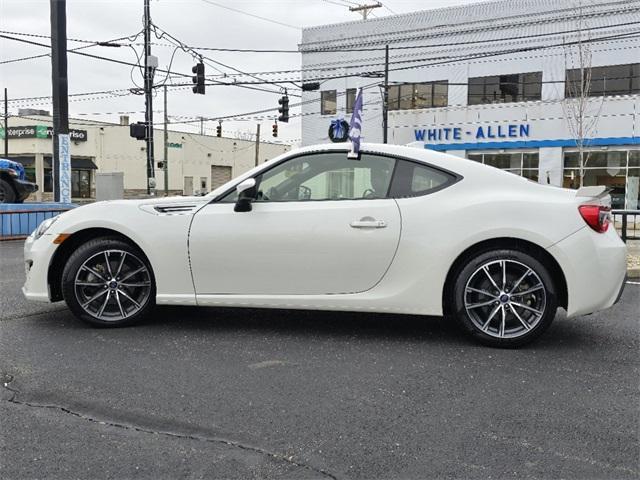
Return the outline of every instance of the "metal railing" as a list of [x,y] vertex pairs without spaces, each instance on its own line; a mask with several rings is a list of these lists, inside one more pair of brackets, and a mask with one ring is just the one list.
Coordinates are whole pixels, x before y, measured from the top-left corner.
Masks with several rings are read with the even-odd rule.
[[0,241],[9,240],[18,240],[27,238],[43,221],[47,219],[69,210],[69,208],[60,207],[56,208],[43,208],[35,210],[0,210]]
[[611,215],[612,213],[613,224],[616,229],[620,231],[620,236],[625,243],[629,240],[640,240],[640,210],[612,210]]

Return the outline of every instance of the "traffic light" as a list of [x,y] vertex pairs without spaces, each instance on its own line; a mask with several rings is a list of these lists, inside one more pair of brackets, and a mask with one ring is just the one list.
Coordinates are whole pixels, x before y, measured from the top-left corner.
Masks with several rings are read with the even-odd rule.
[[272,129],[272,135],[273,137],[277,137],[278,135],[278,126],[277,122],[273,124]]
[[222,127],[220,123],[216,128],[216,136],[218,137],[222,137]]
[[278,111],[281,115],[277,119],[282,122],[288,123],[289,117],[289,100],[286,94],[278,100],[279,106]]
[[146,137],[146,124],[143,122],[138,122],[130,124],[130,136],[138,140],[144,140]]
[[201,61],[192,67],[192,71],[195,75],[192,77],[192,81],[194,84],[193,89],[193,93],[198,94],[205,94],[205,70],[204,65]]

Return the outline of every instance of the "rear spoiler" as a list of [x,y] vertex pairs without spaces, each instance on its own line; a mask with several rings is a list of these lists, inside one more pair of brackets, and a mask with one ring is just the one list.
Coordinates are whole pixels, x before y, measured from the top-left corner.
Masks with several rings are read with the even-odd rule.
[[611,190],[604,186],[588,186],[579,188],[576,192],[576,197],[582,197],[599,198],[597,199],[603,198],[608,195]]

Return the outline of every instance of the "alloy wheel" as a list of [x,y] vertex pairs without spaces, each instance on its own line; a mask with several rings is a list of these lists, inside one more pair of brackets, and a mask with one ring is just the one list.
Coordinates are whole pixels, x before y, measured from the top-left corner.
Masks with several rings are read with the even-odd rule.
[[536,327],[545,314],[547,292],[545,286],[536,272],[525,264],[514,260],[502,259],[488,262],[476,269],[467,282],[464,293],[464,304],[467,314],[477,329],[490,336],[501,339],[508,338],[516,338],[526,334]]
[[144,262],[132,253],[121,250],[105,250],[95,254],[85,261],[77,271],[74,282],[74,289],[76,298],[81,308],[90,315],[104,321],[118,321],[133,316],[143,308],[148,301],[152,288],[150,273]]

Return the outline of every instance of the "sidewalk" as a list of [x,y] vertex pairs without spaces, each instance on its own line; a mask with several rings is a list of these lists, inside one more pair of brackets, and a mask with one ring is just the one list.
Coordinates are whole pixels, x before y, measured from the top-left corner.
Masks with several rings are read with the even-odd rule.
[[637,240],[633,241],[628,241],[627,244],[628,255],[627,258],[627,264],[628,274],[629,278],[640,279],[640,241]]

